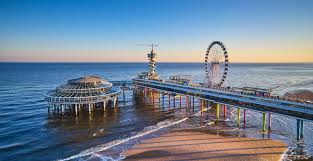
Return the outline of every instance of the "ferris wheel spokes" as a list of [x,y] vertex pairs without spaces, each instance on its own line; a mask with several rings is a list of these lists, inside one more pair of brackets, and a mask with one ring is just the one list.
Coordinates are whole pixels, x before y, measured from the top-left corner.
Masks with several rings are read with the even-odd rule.
[[209,46],[205,56],[205,64],[206,78],[208,86],[221,86],[224,82],[225,81],[228,70],[228,54],[225,47],[223,43],[219,41],[213,41]]

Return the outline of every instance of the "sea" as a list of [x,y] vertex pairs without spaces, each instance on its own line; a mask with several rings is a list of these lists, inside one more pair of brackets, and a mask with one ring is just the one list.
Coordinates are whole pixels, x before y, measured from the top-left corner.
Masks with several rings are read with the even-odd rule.
[[[288,144],[290,149],[297,149],[308,155],[313,155],[313,122],[304,121],[304,140],[296,141],[296,119],[280,115],[272,114],[272,124],[271,131],[267,133],[262,133],[262,114],[255,111],[247,111],[247,123],[245,128],[236,126],[236,109],[227,106],[227,119],[222,118],[216,125],[214,114],[209,111],[204,115],[199,115],[199,101],[195,100],[195,109],[185,108],[185,102],[182,103],[182,108],[177,101],[176,107],[168,105],[166,100],[163,105],[157,101],[153,104],[150,97],[137,94],[130,90],[125,92],[125,96],[120,95],[116,108],[108,107],[106,111],[95,111],[90,115],[82,113],[77,116],[72,114],[58,115],[48,113],[48,105],[44,98],[44,94],[71,79],[89,75],[97,75],[109,81],[132,80],[137,74],[148,70],[148,63],[0,63],[0,160],[7,161],[87,160],[122,160],[124,151],[145,139],[158,136],[176,128],[193,128],[206,127],[210,133],[221,135],[233,135],[245,137],[268,138],[280,140]],[[308,90],[313,91],[313,64],[279,63],[230,63],[225,85],[233,87],[242,87],[247,86],[271,89],[273,94],[282,96],[287,92],[291,92],[295,90]],[[194,82],[203,82],[205,77],[204,63],[157,63],[157,71],[162,79],[167,79],[172,75],[182,74],[192,76]]]

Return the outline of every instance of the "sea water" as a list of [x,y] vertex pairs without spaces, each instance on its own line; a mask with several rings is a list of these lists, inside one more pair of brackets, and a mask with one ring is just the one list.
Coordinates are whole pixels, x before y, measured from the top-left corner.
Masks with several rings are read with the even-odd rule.
[[[240,136],[262,137],[282,140],[292,147],[296,147],[300,144],[296,140],[296,120],[282,115],[272,115],[272,131],[268,134],[260,133],[262,118],[260,113],[247,110],[247,128],[236,129],[236,112],[233,108],[228,109],[227,119],[218,125],[210,124],[215,119],[209,115],[199,115],[199,101],[195,101],[196,109],[185,109],[185,103],[181,109],[178,102],[175,108],[166,104],[160,105],[157,100],[154,106],[149,99],[136,95],[131,91],[126,91],[125,99],[120,95],[117,109],[108,108],[105,113],[101,111],[96,111],[91,115],[83,113],[76,117],[72,115],[60,116],[48,114],[47,103],[44,99],[44,93],[66,82],[66,80],[88,75],[98,75],[109,81],[124,80],[132,80],[139,72],[147,71],[148,67],[147,63],[0,63],[0,160],[65,160],[69,159],[80,160],[98,160],[123,159],[122,152],[145,138],[154,137],[166,132],[172,128],[192,128],[205,126],[212,131],[224,129],[230,133],[236,133]],[[290,91],[303,89],[313,91],[313,64],[246,64],[234,63],[229,65],[229,71],[225,85],[239,87],[248,86],[272,89],[274,95],[281,95]],[[192,75],[194,82],[203,82],[205,76],[203,63],[157,63],[157,71],[162,78],[169,78],[170,75],[183,74]],[[309,154],[313,155],[313,122],[304,121],[304,137],[302,145]]]

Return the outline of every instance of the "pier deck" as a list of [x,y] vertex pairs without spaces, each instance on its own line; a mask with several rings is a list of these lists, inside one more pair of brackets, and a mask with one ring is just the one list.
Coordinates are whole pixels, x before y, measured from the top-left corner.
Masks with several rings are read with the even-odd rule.
[[282,99],[266,97],[247,95],[239,93],[234,92],[229,90],[223,90],[215,89],[193,86],[183,85],[161,81],[156,80],[138,79],[133,79],[134,85],[140,87],[153,89],[161,92],[168,93],[184,95],[193,97],[212,101],[216,103],[232,106],[238,108],[248,109],[253,110],[264,112],[269,112],[308,120],[313,120],[313,104],[296,102]]

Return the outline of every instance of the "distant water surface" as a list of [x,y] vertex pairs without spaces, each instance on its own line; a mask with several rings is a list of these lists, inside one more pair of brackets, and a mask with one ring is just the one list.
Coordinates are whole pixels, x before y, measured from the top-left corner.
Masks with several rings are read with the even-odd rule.
[[[131,80],[139,73],[147,70],[149,66],[145,63],[0,63],[0,160],[54,160],[68,158],[87,160],[98,160],[112,157],[118,160],[120,156],[116,156],[116,151],[122,151],[130,146],[130,141],[148,135],[158,135],[158,132],[164,132],[171,125],[178,127],[198,127],[203,122],[210,121],[211,117],[205,117],[195,116],[187,121],[179,121],[186,117],[194,115],[198,111],[182,110],[173,110],[173,107],[161,107],[157,104],[153,105],[149,101],[135,95],[130,91],[126,92],[125,100],[120,96],[117,109],[109,109],[104,113],[99,111],[90,116],[82,114],[77,117],[71,116],[48,116],[47,104],[44,100],[43,94],[70,79],[88,75],[97,75],[109,80]],[[281,95],[288,91],[304,89],[313,91],[313,64],[230,64],[226,85],[239,87],[246,86],[252,86],[272,89],[274,94]],[[157,63],[157,70],[163,79],[175,74],[191,74],[195,82],[203,82],[205,74],[202,63]],[[268,137],[283,140],[291,146],[297,146],[295,135],[296,120],[285,116],[273,115],[272,133]],[[248,111],[247,128],[240,130],[248,136],[263,137],[259,132],[261,128],[261,114]],[[313,122],[305,122],[305,135],[304,146],[309,154],[313,154]],[[234,111],[229,111],[229,120],[225,123],[231,127],[235,127],[235,120]],[[121,142],[118,147],[113,146]],[[91,153],[94,155],[83,155]]]

